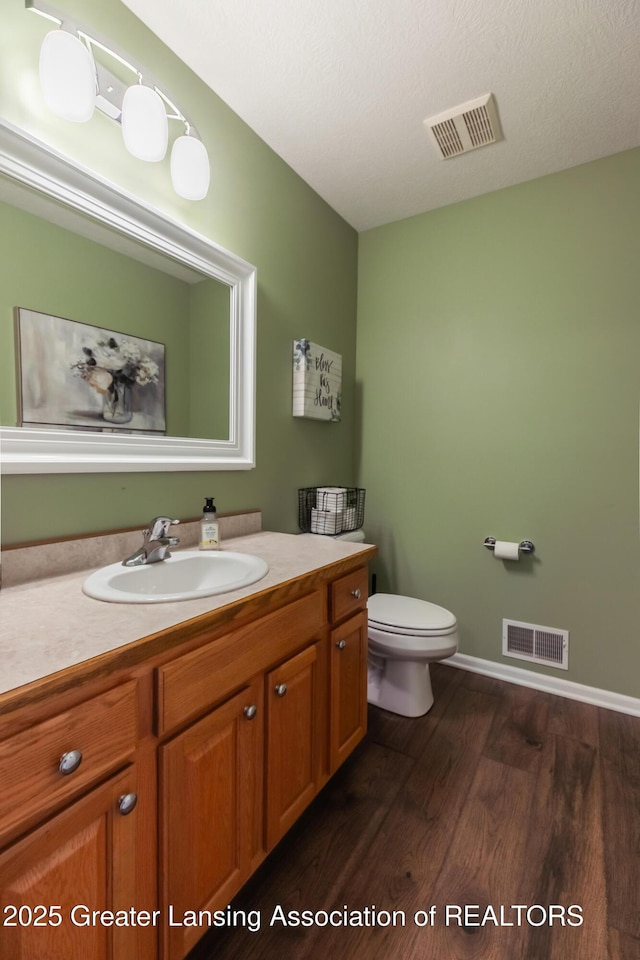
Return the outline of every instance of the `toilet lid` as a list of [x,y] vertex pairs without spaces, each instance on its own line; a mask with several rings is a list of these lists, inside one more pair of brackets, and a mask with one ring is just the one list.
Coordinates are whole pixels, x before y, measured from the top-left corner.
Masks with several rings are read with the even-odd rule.
[[373,627],[378,626],[382,629],[400,632],[401,630],[424,632],[447,630],[456,626],[456,618],[450,611],[432,603],[415,598],[382,593],[371,596],[368,601],[368,620]]

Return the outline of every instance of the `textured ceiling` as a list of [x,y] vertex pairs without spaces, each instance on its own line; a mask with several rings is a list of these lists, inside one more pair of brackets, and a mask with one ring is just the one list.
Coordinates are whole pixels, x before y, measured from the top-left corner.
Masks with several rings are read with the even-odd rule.
[[[126,4],[313,188],[356,229],[363,230],[640,145],[640,0],[305,0],[123,0]],[[489,92],[495,95],[505,141],[447,160],[440,160],[421,122],[426,118]]]

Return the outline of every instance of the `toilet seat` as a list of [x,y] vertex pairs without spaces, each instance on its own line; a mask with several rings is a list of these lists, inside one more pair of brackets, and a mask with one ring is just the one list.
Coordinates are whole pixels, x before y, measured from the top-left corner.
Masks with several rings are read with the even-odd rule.
[[415,598],[382,593],[371,596],[368,602],[368,615],[369,627],[389,636],[394,634],[407,637],[425,638],[451,635],[457,631],[457,622],[455,616],[448,610],[435,604]]
[[424,662],[447,658],[456,652],[458,644],[457,628],[453,628],[446,633],[442,632],[429,635],[415,635],[391,633],[377,629],[370,624],[368,630],[369,650],[373,653],[384,656],[405,660],[424,660]]

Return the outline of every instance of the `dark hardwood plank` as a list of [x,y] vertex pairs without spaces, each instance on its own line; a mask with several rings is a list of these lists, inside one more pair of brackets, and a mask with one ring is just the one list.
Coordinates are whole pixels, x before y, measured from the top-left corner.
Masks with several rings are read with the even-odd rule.
[[535,960],[570,960],[586,957],[607,958],[606,893],[601,811],[602,807],[601,782],[597,752],[589,745],[570,738],[552,736],[547,743],[532,799],[527,842],[530,853],[529,875],[529,902],[543,905],[580,906],[583,919],[582,926],[555,924],[529,928],[529,944],[527,956]]
[[549,696],[549,715],[548,732],[571,738],[584,742],[596,748],[599,744],[598,709],[589,704],[561,697]]
[[613,928],[609,928],[609,945],[608,960],[640,960],[640,940],[626,935]]
[[[344,877],[359,869],[383,819],[394,804],[412,767],[409,758],[378,745],[365,742],[333,778],[234,901],[234,909],[260,910],[264,924],[258,935],[244,929],[223,932],[213,931],[189,954],[189,960],[204,960],[209,957],[246,958],[276,956],[281,948],[282,927],[268,928],[267,924],[277,904],[282,904],[286,910],[303,909],[322,909],[334,901],[337,889],[344,885]],[[303,949],[307,938],[304,930],[286,930],[287,957],[304,956],[304,952],[298,954],[295,942]]]
[[502,684],[501,707],[495,718],[490,731],[484,753],[487,758],[524,770],[536,770],[539,765],[542,748],[544,744],[548,725],[550,695],[511,684]]
[[480,759],[449,850],[437,879],[434,900],[438,906],[438,920],[431,931],[430,943],[434,956],[446,958],[507,958],[515,960],[526,957],[526,931],[517,924],[518,914],[510,909],[511,904],[526,903],[528,856],[526,827],[534,778],[528,771],[495,761],[483,755]]
[[621,933],[640,941],[640,719],[603,709],[599,711],[602,776],[604,800],[603,817],[609,924]]
[[508,684],[504,681],[477,673],[461,669],[461,683],[466,687],[471,690],[499,697],[504,696],[507,687],[515,686],[518,689],[524,689],[516,685]]
[[334,903],[354,906],[373,905],[389,911],[404,911],[407,921],[406,927],[358,928],[314,931],[309,940],[307,957],[319,957],[327,952],[357,960],[387,960],[391,957],[425,957],[421,943],[425,933],[413,924],[414,913],[433,902],[439,873],[453,843],[466,797],[474,778],[475,768],[497,707],[497,699],[459,687],[430,738],[427,747],[397,798],[367,854],[366,865],[348,875]]

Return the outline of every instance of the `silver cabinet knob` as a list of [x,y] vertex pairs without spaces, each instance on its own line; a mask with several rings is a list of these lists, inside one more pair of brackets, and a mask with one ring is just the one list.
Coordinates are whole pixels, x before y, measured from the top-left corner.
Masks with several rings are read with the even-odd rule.
[[286,694],[287,690],[287,684],[281,683],[275,686],[275,692],[278,697],[282,697]]
[[138,798],[136,793],[132,792],[120,796],[118,800],[118,811],[123,817],[129,814],[133,811],[137,804]]
[[352,591],[352,596],[357,599],[361,599],[361,591],[358,587]]
[[75,772],[81,764],[83,756],[81,751],[77,750],[73,750],[64,753],[60,758],[59,765],[59,771],[61,775],[66,776]]
[[346,640],[342,639],[336,642],[336,646],[339,650],[343,650],[346,646]]
[[252,704],[244,707],[244,716],[249,720],[254,719],[257,713],[257,706]]

